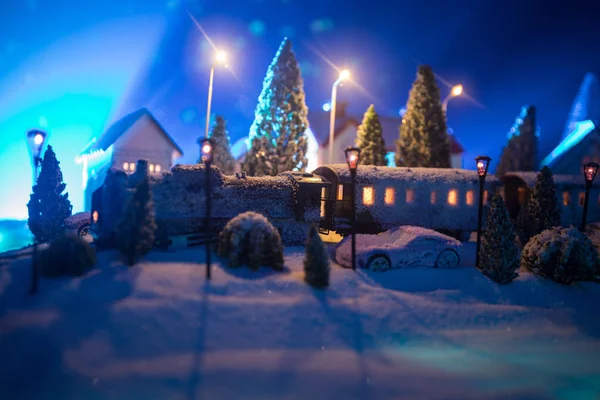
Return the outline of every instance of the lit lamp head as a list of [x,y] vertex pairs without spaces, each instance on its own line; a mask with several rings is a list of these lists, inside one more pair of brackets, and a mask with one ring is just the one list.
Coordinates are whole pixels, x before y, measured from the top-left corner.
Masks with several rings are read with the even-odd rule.
[[227,56],[225,52],[223,51],[218,51],[215,57],[215,61],[216,63],[221,65],[226,66],[227,60]]
[[353,147],[349,147],[345,149],[345,154],[347,163],[351,171],[352,170],[356,170],[359,163],[361,150],[359,148]]
[[598,163],[592,162],[588,162],[583,165],[583,169],[584,175],[586,182],[587,186],[592,184],[594,180],[599,167]]
[[209,164],[212,162],[213,152],[213,148],[211,140],[208,138],[203,138],[205,139],[201,139],[200,143],[201,149],[201,158],[203,163]]
[[479,156],[475,158],[477,168],[477,172],[480,178],[485,178],[487,174],[491,158],[486,156]]
[[38,158],[40,157],[41,151],[45,142],[47,135],[46,133],[40,130],[31,130],[27,132],[27,138],[33,157]]
[[339,80],[341,81],[348,80],[350,76],[350,71],[345,69],[341,71],[339,75]]
[[463,86],[460,84],[456,85],[452,88],[452,95],[455,96],[459,96],[462,94],[463,90]]

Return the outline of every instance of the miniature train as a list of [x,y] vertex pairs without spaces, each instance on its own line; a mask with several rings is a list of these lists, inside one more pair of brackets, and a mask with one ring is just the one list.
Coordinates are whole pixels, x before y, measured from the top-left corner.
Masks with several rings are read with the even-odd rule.
[[[216,233],[232,218],[245,211],[254,211],[265,215],[279,230],[286,246],[304,243],[309,225],[318,224],[322,233],[335,232],[343,236],[349,233],[351,186],[350,175],[346,164],[320,166],[312,173],[286,172],[273,177],[224,176],[218,168],[213,167],[210,172],[212,191],[211,227]],[[406,168],[358,166],[356,185],[356,225],[358,233],[377,233],[401,225],[415,225],[440,231],[463,240],[477,228],[479,184],[477,171],[454,169]],[[177,165],[169,172],[150,177],[160,238],[167,241],[204,232],[206,170],[203,165]],[[92,195],[92,230],[98,238],[106,238],[112,235],[126,197],[139,180],[148,175],[146,161],[140,160],[135,172],[129,175],[122,171],[113,170],[107,175],[104,185]],[[517,213],[528,187],[532,187],[530,176],[509,174],[501,180],[492,175],[487,175],[484,192],[484,202],[486,208],[492,194],[499,193],[506,197],[511,214]],[[583,190],[583,182],[579,183],[573,178],[557,178],[557,196],[566,200],[564,193],[579,193]],[[571,202],[561,201],[563,225],[578,224],[582,208]],[[592,205],[589,211],[588,222],[599,221],[600,209]],[[598,198],[598,187],[593,187],[592,198]]]

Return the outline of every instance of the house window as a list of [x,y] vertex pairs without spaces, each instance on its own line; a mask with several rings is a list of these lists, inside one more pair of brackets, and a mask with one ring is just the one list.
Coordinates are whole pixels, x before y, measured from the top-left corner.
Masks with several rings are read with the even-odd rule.
[[155,171],[156,173],[160,173],[161,171],[161,167],[160,165],[156,165],[155,167]]
[[437,193],[434,191],[432,191],[430,195],[430,202],[431,204],[435,204],[437,200]]
[[484,191],[484,204],[488,204],[488,191],[486,191],[488,190]]
[[406,192],[406,203],[412,203],[414,200],[414,190],[412,189],[407,189]]
[[474,199],[475,195],[473,190],[468,190],[466,194],[466,201],[467,205],[473,205],[474,203]]
[[458,203],[458,191],[455,189],[451,189],[448,193],[448,198],[447,200],[449,205],[457,205]]
[[135,164],[133,163],[129,163],[129,170],[133,172],[135,171]]
[[386,205],[393,205],[395,201],[395,189],[393,188],[386,188],[385,192],[385,196],[384,201]]
[[526,201],[526,188],[522,187],[519,187],[518,190],[518,200],[520,205],[524,205]]
[[343,200],[343,193],[344,195],[343,185],[341,184],[338,185],[337,196],[337,200]]
[[563,205],[565,206],[569,206],[570,202],[570,193],[566,191],[562,193],[563,201]]
[[585,192],[580,192],[579,195],[579,205],[582,206],[584,205],[585,197]]
[[123,162],[123,169],[126,171],[130,170],[129,169],[129,163],[125,162],[124,164]]
[[149,170],[152,174],[154,171],[154,164],[149,164]]
[[374,192],[373,187],[364,187],[363,190],[363,204],[366,205],[373,205],[374,203]]
[[94,211],[92,215],[93,222],[96,223],[97,223],[99,218],[98,211]]

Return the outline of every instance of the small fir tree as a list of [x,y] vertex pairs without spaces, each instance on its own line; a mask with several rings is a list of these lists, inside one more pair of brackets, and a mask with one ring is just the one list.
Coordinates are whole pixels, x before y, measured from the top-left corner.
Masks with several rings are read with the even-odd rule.
[[255,118],[249,134],[252,145],[246,156],[246,160],[242,168],[250,175],[276,175],[282,171],[297,170],[304,171],[307,164],[306,154],[308,141],[305,132],[308,126],[307,116],[308,112],[306,105],[302,79],[299,66],[292,48],[292,42],[285,38],[268,69],[255,113]]
[[326,247],[324,245],[318,233],[318,229],[315,225],[311,225],[308,235],[306,246],[306,256],[304,263],[305,281],[312,286],[322,288],[329,286],[329,275],[330,271],[329,264],[329,258]]
[[554,181],[552,171],[546,166],[538,173],[535,186],[530,193],[528,202],[523,209],[518,218],[519,235],[523,245],[528,242],[530,238],[538,234],[547,229],[553,228],[561,225],[560,210],[558,206]]
[[157,226],[155,222],[154,208],[150,186],[148,179],[143,179],[135,188],[128,202],[116,231],[116,240],[119,251],[124,255],[129,266],[134,265],[138,259],[148,253],[154,245]]
[[512,171],[535,171],[537,164],[537,149],[539,132],[536,123],[536,110],[534,106],[524,106],[520,114],[513,125],[508,135],[508,143],[503,149],[502,154],[495,172],[498,177]]
[[518,276],[516,272],[520,264],[518,249],[515,243],[515,234],[511,220],[503,200],[501,196],[497,195],[492,200],[491,207],[486,220],[486,227],[483,233],[482,240],[482,245],[480,257],[480,267],[484,275],[499,283],[508,283]]
[[423,65],[418,68],[417,77],[411,89],[407,104],[406,112],[403,117],[404,121],[401,126],[395,159],[397,166],[416,167],[450,168],[450,148],[445,117],[440,100],[440,90],[435,81],[435,77],[431,67]]
[[370,105],[364,115],[362,123],[358,129],[356,144],[361,150],[361,164],[366,165],[387,166],[385,141],[384,141],[382,133],[382,127],[377,113],[375,110],[374,105]]
[[44,242],[58,238],[64,233],[64,221],[72,214],[72,206],[68,197],[68,193],[64,193],[66,185],[63,181],[63,177],[59,162],[51,146],[48,146],[41,163],[41,168],[39,176],[36,183],[33,187],[33,192],[27,205],[29,214],[28,223],[29,228],[37,241]]
[[211,131],[210,138],[212,139],[214,147],[213,154],[213,164],[222,170],[222,172],[227,175],[233,175],[235,168],[235,160],[231,153],[228,133],[226,129],[226,120],[221,116],[216,116],[216,122]]

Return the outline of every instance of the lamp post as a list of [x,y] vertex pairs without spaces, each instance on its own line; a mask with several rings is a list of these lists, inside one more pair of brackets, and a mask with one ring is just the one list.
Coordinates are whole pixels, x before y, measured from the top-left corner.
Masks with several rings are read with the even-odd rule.
[[337,87],[350,77],[350,72],[347,70],[342,70],[339,75],[338,79],[333,83],[332,90],[331,99],[330,118],[329,141],[329,163],[332,164],[334,155],[334,141],[335,121],[336,107],[337,91]]
[[213,63],[211,67],[209,81],[208,97],[207,106],[207,111],[205,127],[205,137],[208,139],[211,108],[212,99],[213,87],[214,76],[215,68],[218,64],[226,66],[226,61],[227,57],[225,52],[219,51],[216,55]]
[[477,168],[477,172],[479,177],[479,196],[478,217],[477,234],[476,257],[476,267],[479,268],[480,251],[481,243],[481,236],[482,224],[483,210],[484,188],[485,179],[487,174],[491,158],[486,156],[479,156],[475,158]]
[[593,183],[595,177],[599,167],[598,163],[592,162],[588,162],[583,165],[583,171],[585,179],[585,195],[583,213],[582,220],[581,231],[585,233],[587,214],[588,209],[589,193]]
[[[33,187],[37,185],[38,171],[42,160],[41,157],[41,152],[47,137],[47,135],[44,131],[38,130],[31,130],[26,133],[27,140],[31,151],[34,169],[33,174]],[[32,268],[30,291],[31,296],[36,293],[38,289],[38,283],[39,278],[38,276],[37,253],[38,241],[34,234],[34,237],[32,259],[32,263],[31,270]]]
[[206,243],[205,252],[206,250],[206,279],[211,279],[211,247],[210,249],[211,241],[210,219],[211,209],[211,166],[213,154],[213,149],[212,140],[209,138],[200,139],[201,149],[201,159],[205,166],[206,175],[205,176],[205,189],[206,195],[205,208],[206,212],[205,217]]
[[351,228],[351,249],[352,253],[351,258],[353,271],[357,270],[356,269],[356,217],[355,199],[356,177],[357,167],[359,163],[361,150],[355,147],[348,147],[345,151],[346,161],[349,167],[351,176],[351,216],[350,220]]
[[449,95],[443,100],[442,104],[442,108],[444,112],[445,116],[447,112],[448,102],[452,99],[461,95],[463,91],[463,86],[459,84],[453,87]]

